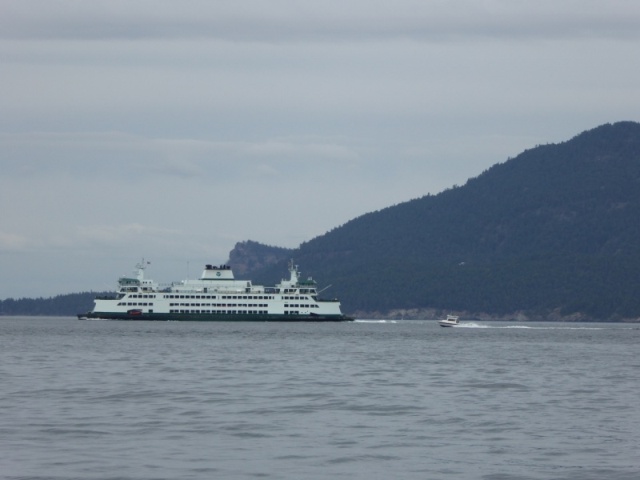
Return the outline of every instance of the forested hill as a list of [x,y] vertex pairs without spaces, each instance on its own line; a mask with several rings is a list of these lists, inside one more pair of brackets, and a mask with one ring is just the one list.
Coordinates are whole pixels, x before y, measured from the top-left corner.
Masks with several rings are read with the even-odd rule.
[[29,315],[74,316],[79,313],[87,312],[93,308],[95,296],[103,296],[114,292],[83,292],[81,293],[76,293],[60,295],[48,298],[21,298],[17,299],[9,298],[4,300],[0,300],[0,315]]
[[[632,121],[603,125],[563,143],[538,146],[491,168],[461,186],[364,215],[307,242],[294,250],[268,246],[250,241],[237,243],[228,260],[240,278],[251,278],[255,283],[272,284],[286,276],[286,261],[293,257],[305,276],[312,275],[322,286],[333,285],[321,296],[340,296],[344,312],[361,316],[432,318],[443,313],[458,312],[466,317],[497,318],[610,320],[640,320],[640,125]],[[77,293],[45,299],[8,299],[0,302],[0,315],[71,315],[91,309],[96,293]]]
[[[524,312],[530,318],[575,318],[604,320],[640,318],[640,124],[631,121],[600,126],[563,143],[538,146],[491,168],[461,186],[364,215],[302,245],[290,254],[305,273],[332,284],[331,294],[339,295],[347,312],[387,314],[395,310],[436,310],[507,316]],[[256,281],[270,283],[281,278],[286,271],[284,260],[245,272]],[[231,264],[243,262],[238,255]]]

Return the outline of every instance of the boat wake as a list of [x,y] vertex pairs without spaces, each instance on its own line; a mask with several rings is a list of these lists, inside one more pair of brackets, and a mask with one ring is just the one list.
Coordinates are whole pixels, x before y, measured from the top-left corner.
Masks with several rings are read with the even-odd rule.
[[356,323],[396,323],[396,321],[394,320],[375,320],[357,319],[353,321]]
[[577,327],[555,326],[539,326],[517,325],[488,325],[480,324],[472,322],[465,322],[459,324],[454,328],[478,328],[489,329],[487,328],[496,329],[521,329],[544,330],[603,330],[603,327]]

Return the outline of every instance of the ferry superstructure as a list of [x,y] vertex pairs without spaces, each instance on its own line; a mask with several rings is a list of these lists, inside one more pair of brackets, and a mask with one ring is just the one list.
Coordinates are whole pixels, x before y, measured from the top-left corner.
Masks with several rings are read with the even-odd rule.
[[92,311],[77,316],[82,319],[151,320],[198,321],[272,321],[285,322],[308,321],[317,322],[354,320],[342,314],[338,299],[323,300],[318,297],[317,283],[313,279],[301,280],[298,266],[291,261],[289,265],[289,278],[272,287],[253,285],[251,281],[235,279],[232,269],[226,265],[206,265],[199,279],[185,280],[162,287],[152,280],[144,278],[148,262],[143,261],[137,265],[133,277],[119,277],[116,294],[112,297],[97,297]]

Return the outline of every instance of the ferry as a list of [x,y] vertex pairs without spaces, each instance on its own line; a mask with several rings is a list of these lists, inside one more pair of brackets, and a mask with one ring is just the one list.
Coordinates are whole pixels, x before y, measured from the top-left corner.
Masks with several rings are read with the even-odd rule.
[[289,278],[272,287],[253,285],[251,281],[235,279],[232,269],[226,265],[206,265],[199,279],[185,280],[162,286],[144,276],[149,262],[137,263],[133,277],[119,277],[115,296],[97,297],[92,311],[78,315],[79,319],[206,321],[338,322],[354,320],[341,312],[340,303],[337,299],[320,299],[315,280],[310,277],[306,280],[302,280],[297,266],[291,261],[289,265]]

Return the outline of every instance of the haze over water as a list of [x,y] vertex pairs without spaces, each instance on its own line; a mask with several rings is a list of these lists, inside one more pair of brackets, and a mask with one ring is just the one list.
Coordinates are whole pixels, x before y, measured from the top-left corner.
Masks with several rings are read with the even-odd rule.
[[307,324],[76,321],[71,318],[0,318],[0,465],[0,479],[122,479],[141,480],[234,478],[313,479],[404,479],[571,480],[600,479],[629,480],[640,478],[639,326],[622,324],[468,323],[464,328],[444,329],[428,321],[371,322]]

